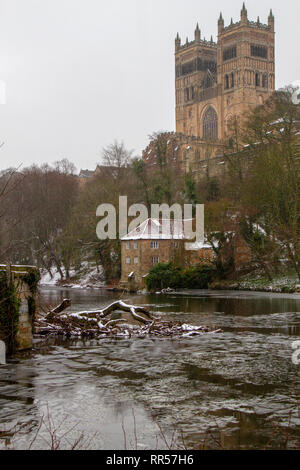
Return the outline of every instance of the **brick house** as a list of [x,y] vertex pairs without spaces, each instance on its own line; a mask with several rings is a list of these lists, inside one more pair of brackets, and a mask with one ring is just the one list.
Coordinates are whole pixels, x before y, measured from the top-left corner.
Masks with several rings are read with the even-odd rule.
[[145,278],[153,266],[159,263],[165,263],[178,260],[184,265],[203,263],[212,261],[214,256],[213,251],[210,245],[203,243],[194,243],[194,249],[186,249],[186,240],[184,236],[181,220],[172,220],[168,221],[149,218],[121,239],[121,268],[122,272],[120,285],[134,290],[145,286]]

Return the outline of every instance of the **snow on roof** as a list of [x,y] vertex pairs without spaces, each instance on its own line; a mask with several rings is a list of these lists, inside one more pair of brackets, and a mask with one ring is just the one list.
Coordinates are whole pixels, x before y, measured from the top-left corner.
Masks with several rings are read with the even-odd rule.
[[84,171],[82,168],[79,174],[79,177],[82,178],[90,178],[94,176],[95,172],[92,170],[85,169]]
[[148,218],[137,227],[125,236],[121,238],[122,241],[142,239],[179,239],[183,240],[186,239],[184,232],[184,223],[190,221],[191,223],[192,219],[184,219],[186,220],[178,219],[162,219]]
[[185,248],[186,250],[190,250],[194,251],[204,249],[210,249],[212,248],[211,244],[210,244],[206,242],[200,241],[201,242],[185,243]]

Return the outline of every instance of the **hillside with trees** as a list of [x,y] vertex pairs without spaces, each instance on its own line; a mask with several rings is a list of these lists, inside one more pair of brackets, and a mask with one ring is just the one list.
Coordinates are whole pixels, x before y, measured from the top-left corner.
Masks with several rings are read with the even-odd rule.
[[157,165],[149,165],[125,148],[124,144],[116,142],[103,149],[101,171],[81,185],[73,164],[65,159],[54,164],[7,170],[0,174],[0,251],[3,262],[37,265],[52,276],[55,270],[63,281],[81,272],[83,266],[95,267],[98,273],[102,273],[107,284],[120,278],[120,243],[119,239],[100,241],[96,235],[96,210],[99,204],[112,203],[118,211],[119,195],[128,195],[128,205],[135,203],[144,203],[149,209],[152,203],[205,204],[205,218],[206,236],[215,252],[215,267],[219,279],[237,279],[240,275],[232,261],[232,233],[238,233],[250,249],[252,261],[247,268],[248,272],[258,271],[270,281],[281,273],[292,272],[300,281],[300,264],[299,209],[300,201],[299,172],[300,158],[299,149],[300,109],[292,100],[293,90],[287,89],[276,93],[263,105],[250,112],[242,121],[233,120],[230,124],[230,135],[225,154],[228,170],[224,178],[212,178],[205,174],[196,180],[193,174],[184,174],[179,167],[167,158],[166,141],[163,133],[157,133],[150,136],[156,147]]

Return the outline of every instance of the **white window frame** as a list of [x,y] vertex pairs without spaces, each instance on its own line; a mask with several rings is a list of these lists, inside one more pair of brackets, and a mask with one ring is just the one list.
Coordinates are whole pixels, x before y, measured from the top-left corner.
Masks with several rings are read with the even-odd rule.
[[138,264],[138,257],[134,257],[134,264]]
[[126,257],[126,264],[131,264],[131,258],[130,257]]
[[130,242],[126,242],[126,250],[129,250],[130,248]]
[[133,247],[135,250],[138,249],[138,242],[136,241],[134,242],[133,243]]
[[158,256],[154,256],[153,258],[152,256],[152,264],[154,265],[159,263],[160,261],[159,262],[159,257]]
[[152,248],[150,249],[158,249],[159,247],[159,242],[157,241],[151,241],[150,247]]

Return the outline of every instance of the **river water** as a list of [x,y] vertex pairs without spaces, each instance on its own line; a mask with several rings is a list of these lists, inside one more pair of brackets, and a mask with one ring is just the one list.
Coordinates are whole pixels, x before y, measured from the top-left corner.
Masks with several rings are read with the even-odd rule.
[[[222,329],[223,333],[193,338],[171,339],[134,339],[71,341],[60,339],[36,340],[35,349],[0,367],[0,448],[33,449],[47,449],[56,444],[61,448],[69,448],[79,439],[79,448],[112,449],[177,448],[181,446],[190,449],[210,448],[243,449],[283,448],[300,446],[300,402],[297,408],[297,393],[300,397],[300,366],[292,363],[292,342],[300,338],[300,295],[234,292],[202,291],[200,297],[192,297],[189,292],[181,296],[167,296],[155,295],[139,296],[127,294],[124,299],[142,305],[147,305],[166,318]],[[117,298],[117,294],[99,290],[87,290],[44,288],[41,293],[43,302],[53,306],[68,296],[72,301],[72,312],[105,306]]]

